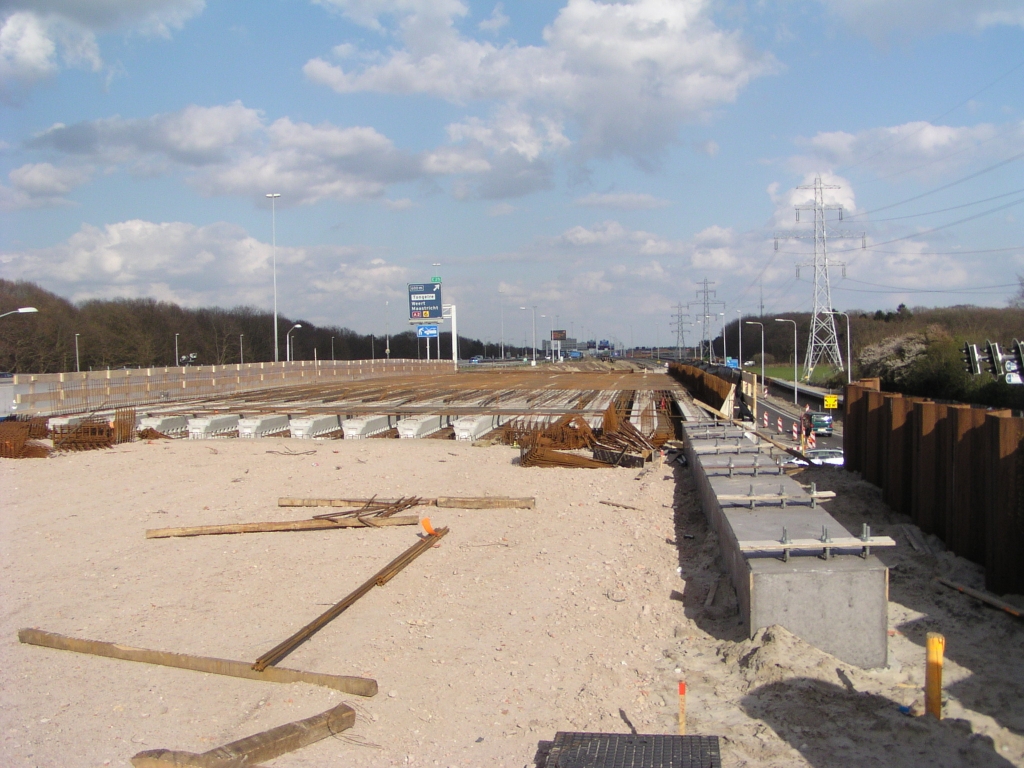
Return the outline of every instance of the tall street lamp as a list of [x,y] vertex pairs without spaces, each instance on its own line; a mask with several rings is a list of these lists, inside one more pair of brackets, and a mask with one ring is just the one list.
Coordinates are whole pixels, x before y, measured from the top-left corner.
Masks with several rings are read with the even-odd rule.
[[[534,365],[536,362],[536,306],[531,306],[533,321],[532,319],[533,335],[533,349],[532,358]],[[519,310],[528,310],[527,306],[521,306]]]
[[34,313],[38,312],[38,309],[34,307],[22,307],[17,309],[13,310],[0,314],[0,318],[5,317],[9,315],[23,313],[21,314],[30,313]]
[[500,316],[501,340],[501,360],[503,361],[505,358],[504,331],[503,318],[503,298],[504,294],[503,290],[500,286],[498,291],[499,295]]
[[847,349],[847,382],[848,384],[852,383],[852,368],[851,345],[850,322],[850,318],[848,314],[844,312],[840,312],[833,310],[828,314],[845,316],[847,329],[846,335]]
[[742,371],[743,367],[742,337],[742,310],[736,310],[738,317],[738,332],[739,336],[738,343],[739,348],[738,355],[738,360],[739,370]]
[[76,363],[76,372],[80,372],[80,366],[79,343],[79,333],[75,333],[75,341]]
[[179,333],[175,333],[175,361],[174,366],[177,367],[180,365],[179,348],[178,343]]
[[745,324],[760,326],[761,336],[761,383],[762,389],[765,385],[764,372],[765,363],[764,358],[764,327],[763,323],[755,321],[745,321]]
[[724,365],[727,365],[727,354],[726,331],[726,316],[725,312],[717,313],[722,317],[723,341],[723,354],[722,356]]
[[[431,281],[441,283],[440,271],[441,263],[432,263],[434,274]],[[440,338],[441,336],[439,328],[436,339],[437,355],[436,355],[438,362],[440,359]],[[425,337],[425,341],[427,348],[427,357],[429,361],[429,337]],[[443,308],[442,311],[442,317],[438,320],[443,320]]]
[[787,319],[775,318],[775,322],[792,323],[794,328],[794,351],[793,355],[794,361],[794,374],[793,378],[794,398],[794,404],[798,404],[798,389],[797,358],[798,342],[796,321]]
[[275,363],[279,361],[278,322],[278,302],[276,272],[276,199],[280,197],[280,193],[269,193],[265,195],[272,200],[272,242],[273,276],[274,308],[274,359]]
[[385,315],[386,335],[386,343],[385,354],[387,359],[391,358],[390,357],[390,339],[389,316],[389,302],[390,301],[386,300],[386,311]]
[[292,351],[290,341],[290,335],[294,330],[302,328],[302,324],[295,324],[289,330],[286,334],[286,357],[287,361],[292,361]]
[[239,334],[240,344],[240,364],[244,364],[244,334]]

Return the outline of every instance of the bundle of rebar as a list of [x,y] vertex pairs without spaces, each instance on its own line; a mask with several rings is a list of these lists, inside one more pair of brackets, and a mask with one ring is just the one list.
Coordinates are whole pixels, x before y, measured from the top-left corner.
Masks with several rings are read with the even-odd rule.
[[542,446],[533,445],[521,448],[520,465],[524,467],[555,467],[578,468],[609,468],[610,464],[586,457],[578,454],[558,451]]
[[10,421],[0,422],[0,458],[21,458],[29,437],[30,428],[28,422]]
[[115,417],[113,423],[113,439],[115,444],[120,444],[134,441],[136,436],[136,409],[133,407],[120,407],[115,409]]
[[354,591],[316,619],[260,657],[252,664],[252,669],[259,672],[278,662],[311,637],[368,592],[375,586],[383,586],[414,560],[434,545],[449,532],[449,528],[445,527],[433,531],[407,549]]
[[376,495],[363,504],[355,508],[313,516],[312,519],[327,520],[336,520],[353,517],[368,526],[375,526],[374,518],[389,518],[402,511],[418,506],[426,505],[429,500],[416,496],[404,497],[391,501],[375,501]]
[[51,430],[54,449],[60,451],[76,451],[109,448],[114,445],[114,428],[107,422],[101,418],[92,416],[75,425],[59,426]]

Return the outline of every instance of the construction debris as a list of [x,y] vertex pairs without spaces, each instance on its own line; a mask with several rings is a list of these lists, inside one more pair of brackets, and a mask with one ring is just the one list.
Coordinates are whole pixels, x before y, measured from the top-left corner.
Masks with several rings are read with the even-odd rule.
[[115,443],[115,429],[110,423],[98,416],[89,416],[76,423],[70,423],[52,427],[51,432],[54,450],[61,451],[78,451],[111,448]]
[[157,749],[138,753],[130,760],[135,768],[227,768],[254,767],[261,761],[270,760],[348,729],[355,724],[355,710],[343,703],[329,710],[301,721],[291,722],[199,754],[195,753]]
[[329,530],[340,528],[385,527],[409,525],[415,525],[420,521],[416,515],[365,520],[360,518],[326,519],[311,519],[292,521],[232,524],[152,529],[146,531],[146,538],[189,537],[211,535],[277,532]]
[[1009,614],[1019,618],[1024,618],[1024,610],[987,593],[962,585],[940,577],[936,577],[936,581],[948,587],[970,596],[982,602],[1004,611]]
[[31,628],[19,630],[19,639],[22,643],[75,652],[228,676],[277,683],[289,683],[302,682],[334,689],[349,694],[369,697],[377,694],[377,682],[369,678],[325,674],[275,667],[255,671],[250,663],[245,662],[143,649],[115,643],[79,639]]
[[521,447],[520,466],[527,467],[553,467],[576,468],[610,468],[612,464],[589,458],[578,454],[558,451],[548,448],[539,446]]
[[258,672],[263,672],[289,654],[367,593],[375,586],[383,586],[415,559],[434,545],[450,531],[447,527],[435,531],[427,526],[428,535],[413,545],[330,609],[260,657],[252,664],[252,669]]
[[[50,455],[49,449],[31,439],[33,434],[33,422],[9,420],[0,422],[0,458],[44,458]],[[45,435],[45,419],[43,423]]]

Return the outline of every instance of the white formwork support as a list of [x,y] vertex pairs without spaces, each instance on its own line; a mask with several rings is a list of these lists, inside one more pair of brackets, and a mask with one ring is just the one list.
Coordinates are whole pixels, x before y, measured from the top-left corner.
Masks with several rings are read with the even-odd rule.
[[391,429],[397,422],[397,417],[378,415],[359,416],[344,420],[342,424],[344,439],[364,439]]
[[449,421],[448,417],[434,414],[429,415],[420,415],[407,417],[398,424],[399,437],[403,439],[414,439],[428,436],[447,426]]
[[186,432],[188,428],[188,417],[181,415],[170,415],[166,416],[147,416],[140,419],[139,426],[139,430],[152,429],[164,435],[177,435]]
[[338,416],[333,414],[318,414],[316,415],[294,418],[290,422],[290,432],[292,438],[301,439],[310,439],[338,431],[340,424]]
[[238,419],[238,430],[240,438],[256,438],[283,435],[289,431],[289,420],[287,414],[266,414],[253,417]]
[[502,426],[501,417],[496,415],[477,415],[473,416],[463,416],[454,421],[455,439],[463,441],[475,441],[494,429]]
[[189,439],[207,439],[232,436],[239,429],[239,416],[235,414],[223,414],[219,415],[192,418],[188,420],[188,427]]

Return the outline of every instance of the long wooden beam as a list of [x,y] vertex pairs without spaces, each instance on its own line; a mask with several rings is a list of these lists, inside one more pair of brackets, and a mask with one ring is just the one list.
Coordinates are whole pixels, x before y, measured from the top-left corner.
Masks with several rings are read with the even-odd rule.
[[[484,497],[441,497],[422,500],[422,505],[446,508],[475,509],[513,508],[535,509],[536,499],[532,497],[482,496]],[[358,498],[306,498],[282,497],[278,501],[279,507],[354,507],[371,503],[383,505],[396,503],[400,499]]]
[[358,518],[324,519],[314,519],[291,521],[248,523],[150,529],[146,530],[146,538],[184,537],[210,535],[274,532],[321,530],[338,528],[416,525],[419,521],[418,516],[369,517],[367,523]]
[[243,768],[259,768],[258,762],[272,759],[353,727],[355,720],[355,710],[344,704],[340,704],[330,710],[305,719],[285,724],[202,753],[194,753],[162,749],[142,751],[130,759],[134,768]]
[[145,649],[107,642],[75,638],[31,628],[24,628],[19,631],[19,639],[22,643],[94,655],[241,678],[279,683],[302,682],[334,689],[346,693],[369,697],[377,694],[377,683],[374,679],[302,671],[277,667],[269,667],[261,671],[253,670],[250,662],[244,662]]

